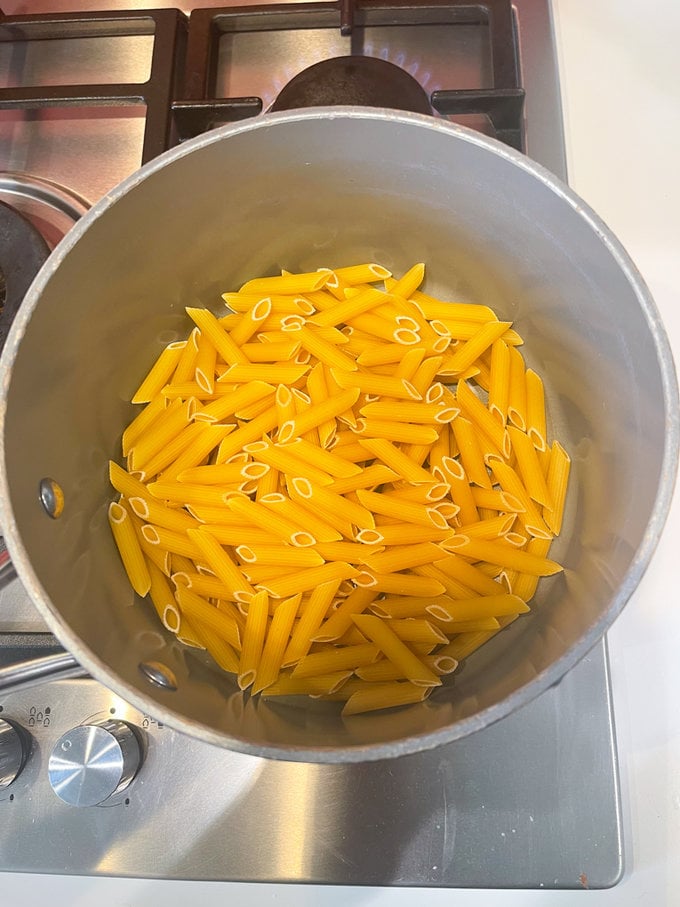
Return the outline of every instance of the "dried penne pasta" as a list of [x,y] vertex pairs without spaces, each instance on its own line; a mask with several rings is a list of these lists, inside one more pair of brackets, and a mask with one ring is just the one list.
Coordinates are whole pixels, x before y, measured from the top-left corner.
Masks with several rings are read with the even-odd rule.
[[128,469],[111,462],[108,479],[123,499],[110,507],[125,529],[111,521],[114,534],[127,533],[120,552],[137,592],[148,595],[162,625],[185,644],[200,648],[253,695],[318,697],[345,703],[344,715],[419,702],[464,658],[527,610],[540,578],[562,569],[547,557],[550,542],[562,526],[570,459],[559,443],[548,437],[543,383],[517,350],[522,337],[485,305],[437,300],[420,290],[426,268],[419,262],[396,281],[381,265],[367,264],[255,279],[222,296],[233,312],[220,317],[195,306],[185,310],[195,326],[187,338],[163,349],[133,396],[144,407],[123,432],[122,446]]

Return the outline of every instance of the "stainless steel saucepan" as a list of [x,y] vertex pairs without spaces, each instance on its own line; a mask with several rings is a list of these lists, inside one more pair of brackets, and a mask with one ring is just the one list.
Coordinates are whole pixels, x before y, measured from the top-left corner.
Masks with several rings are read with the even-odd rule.
[[[678,457],[678,397],[671,353],[655,306],[628,256],[598,217],[564,185],[531,161],[494,141],[434,118],[370,109],[326,108],[269,115],[216,130],[160,156],[110,192],[67,235],[36,278],[14,324],[0,363],[2,434],[0,462],[0,521],[18,575],[50,628],[84,668],[134,706],[201,740],[261,756],[321,762],[359,761],[398,756],[454,740],[500,719],[558,681],[598,640],[626,603],[650,560],[669,507]],[[447,299],[463,298],[491,305],[522,333],[527,361],[544,377],[554,431],[573,457],[573,476],[563,534],[553,550],[565,573],[542,583],[532,611],[493,639],[423,705],[342,721],[332,703],[300,707],[250,700],[198,650],[184,648],[159,627],[154,611],[130,591],[107,524],[107,460],[118,452],[121,430],[131,417],[130,395],[162,345],[189,332],[185,304],[221,308],[220,293],[256,275],[377,260],[399,273],[418,260],[427,263],[428,290]],[[59,519],[48,517],[37,491],[45,478],[59,484],[66,504]]]

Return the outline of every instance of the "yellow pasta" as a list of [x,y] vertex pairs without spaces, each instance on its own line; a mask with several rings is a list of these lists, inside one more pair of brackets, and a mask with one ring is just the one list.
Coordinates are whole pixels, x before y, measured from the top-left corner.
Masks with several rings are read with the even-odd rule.
[[187,338],[163,349],[133,396],[143,407],[122,433],[126,469],[111,462],[109,480],[122,498],[111,507],[130,539],[121,549],[140,595],[147,591],[161,624],[185,644],[200,648],[254,696],[309,695],[346,703],[344,715],[420,701],[456,664],[525,611],[541,577],[561,568],[546,555],[563,519],[569,470],[568,454],[548,433],[543,383],[518,352],[521,336],[485,305],[437,300],[420,289],[426,269],[419,262],[395,280],[381,265],[367,264],[252,280],[222,297],[233,311],[220,316],[193,306],[186,310],[194,326]]
[[255,680],[261,657],[268,625],[269,605],[267,593],[260,591],[255,594],[249,602],[238,673],[238,684],[242,690],[247,689]]
[[139,543],[129,512],[122,503],[111,502],[108,509],[108,516],[113,536],[131,585],[138,595],[145,596],[150,590],[151,582],[148,567]]
[[543,511],[543,517],[553,534],[557,535],[561,530],[571,462],[569,456],[560,443],[556,441],[552,445],[547,476],[547,485],[553,507],[545,507]]
[[169,343],[162,351],[149,372],[131,399],[131,403],[149,403],[158,395],[175,371],[181,355],[186,345],[186,341]]

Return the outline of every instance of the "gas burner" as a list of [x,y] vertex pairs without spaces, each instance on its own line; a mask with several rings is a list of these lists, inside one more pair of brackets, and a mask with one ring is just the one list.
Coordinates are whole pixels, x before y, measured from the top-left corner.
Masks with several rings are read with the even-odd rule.
[[49,254],[49,247],[37,228],[30,223],[27,218],[6,204],[0,202],[0,350],[4,344],[11,324],[30,284]]
[[413,76],[395,64],[379,58],[352,56],[343,56],[322,61],[304,70],[292,79],[281,91],[272,106],[271,110],[283,110],[304,107],[334,105],[339,104],[390,108],[426,114],[433,113],[427,93]]

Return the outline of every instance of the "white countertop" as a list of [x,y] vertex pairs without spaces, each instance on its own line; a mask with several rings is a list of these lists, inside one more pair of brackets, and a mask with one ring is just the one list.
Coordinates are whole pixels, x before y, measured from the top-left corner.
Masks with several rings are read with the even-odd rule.
[[[587,899],[589,907],[680,904],[680,747],[680,604],[677,600],[677,553],[680,549],[680,496],[677,492],[665,532],[646,577],[609,635],[623,800],[627,871],[623,880],[614,890],[588,893],[539,891],[531,892],[389,889],[359,889],[220,883],[194,883],[1,874],[0,901],[4,907],[77,907],[96,903],[98,907],[180,907],[190,899],[204,907],[227,903],[243,907],[324,905],[350,907],[411,907],[427,900],[428,907],[444,905],[495,907],[560,907]],[[593,206],[625,244],[648,283],[662,314],[678,363],[680,359],[680,181],[677,172],[680,143],[680,4],[675,0],[659,0],[647,5],[631,0],[554,0],[571,186]]]

